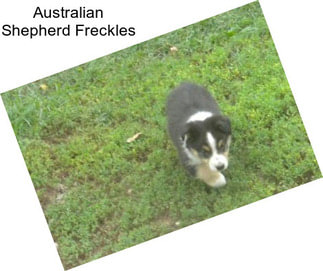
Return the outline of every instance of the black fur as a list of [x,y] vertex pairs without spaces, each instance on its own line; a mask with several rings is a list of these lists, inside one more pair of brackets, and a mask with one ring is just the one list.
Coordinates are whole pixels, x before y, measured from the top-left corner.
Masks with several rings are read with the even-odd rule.
[[[185,136],[187,136],[187,148],[191,148],[197,151],[200,157],[207,158],[211,154],[204,150],[202,146],[206,144],[206,133],[210,131],[218,143],[220,141],[226,142],[231,133],[231,126],[229,118],[222,115],[218,105],[209,92],[204,87],[189,83],[182,83],[181,85],[172,91],[168,97],[166,111],[167,111],[168,125],[168,132],[178,151],[181,162],[192,175],[195,175],[195,168],[189,164],[189,160],[183,148],[183,141]],[[197,121],[186,123],[190,116],[200,111],[212,112],[212,116],[202,121]],[[223,146],[217,146],[218,151],[223,152],[227,150],[228,146],[224,143]]]

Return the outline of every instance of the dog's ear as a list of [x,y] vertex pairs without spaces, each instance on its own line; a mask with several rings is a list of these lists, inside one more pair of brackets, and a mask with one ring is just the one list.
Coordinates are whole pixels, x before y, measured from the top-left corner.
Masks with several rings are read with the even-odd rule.
[[221,115],[217,116],[215,116],[212,123],[213,127],[217,130],[223,133],[227,134],[231,134],[231,123],[229,118],[225,116]]
[[194,141],[200,136],[200,132],[201,128],[198,124],[199,123],[191,122],[187,124],[186,123],[185,131],[182,135],[181,138],[184,142],[185,138],[188,138],[186,139],[190,141]]

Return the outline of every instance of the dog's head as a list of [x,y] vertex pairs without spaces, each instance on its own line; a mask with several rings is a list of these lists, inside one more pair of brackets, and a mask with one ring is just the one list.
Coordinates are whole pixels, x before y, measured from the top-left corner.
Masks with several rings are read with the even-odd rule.
[[198,121],[188,122],[186,125],[186,132],[182,136],[183,146],[190,159],[193,164],[207,163],[212,171],[220,171],[226,169],[228,166],[228,160],[229,148],[231,140],[231,126],[229,118],[221,115],[217,115],[206,119],[203,121]]

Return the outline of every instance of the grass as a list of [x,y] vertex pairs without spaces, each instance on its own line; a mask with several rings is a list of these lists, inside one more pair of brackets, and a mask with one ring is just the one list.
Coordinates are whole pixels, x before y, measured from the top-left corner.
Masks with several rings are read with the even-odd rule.
[[[8,92],[2,96],[25,160],[65,268],[69,268],[117,251],[269,196],[320,177],[320,172],[259,5],[257,2],[187,27]],[[177,154],[166,133],[165,102],[169,91],[183,81],[192,81],[207,87],[220,104],[223,112],[231,118],[233,130],[233,139],[229,169],[224,173],[230,183],[218,191],[211,191],[201,182],[187,176],[178,161]],[[139,132],[143,134],[132,143],[126,143],[126,139]],[[171,52],[171,46],[176,46],[179,51]]]

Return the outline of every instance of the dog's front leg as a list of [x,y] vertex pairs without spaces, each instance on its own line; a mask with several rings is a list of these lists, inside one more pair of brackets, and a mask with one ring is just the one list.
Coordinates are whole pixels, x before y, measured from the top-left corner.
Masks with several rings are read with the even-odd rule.
[[226,184],[226,180],[224,176],[224,175],[217,171],[212,171],[206,164],[202,164],[197,167],[196,177],[200,179],[208,185],[214,188],[218,188],[223,186]]

